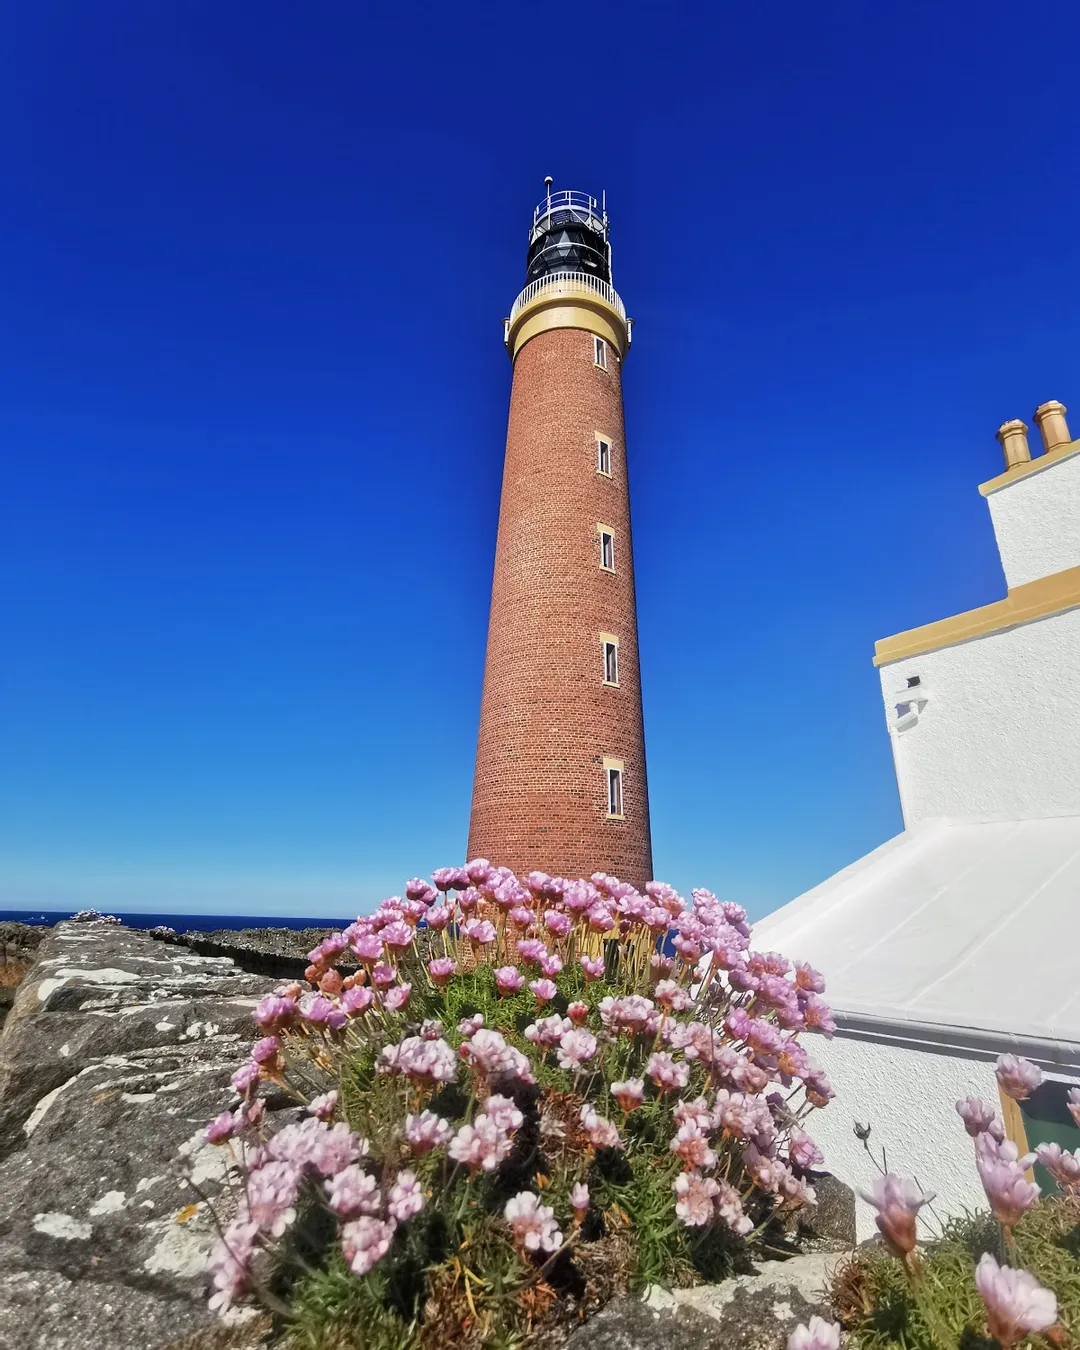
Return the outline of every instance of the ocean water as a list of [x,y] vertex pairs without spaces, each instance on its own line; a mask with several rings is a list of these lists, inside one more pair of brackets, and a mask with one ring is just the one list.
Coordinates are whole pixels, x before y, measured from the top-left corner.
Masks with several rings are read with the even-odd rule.
[[[122,913],[117,911],[116,915],[126,926],[145,929],[163,925],[173,928],[178,932],[194,931],[237,930],[248,928],[279,927],[298,930],[308,928],[329,928],[340,929],[352,922],[355,916],[348,918],[326,918],[314,916],[292,917],[272,915],[170,914]],[[0,910],[0,921],[14,921],[30,924],[54,924],[70,917],[77,911]]]

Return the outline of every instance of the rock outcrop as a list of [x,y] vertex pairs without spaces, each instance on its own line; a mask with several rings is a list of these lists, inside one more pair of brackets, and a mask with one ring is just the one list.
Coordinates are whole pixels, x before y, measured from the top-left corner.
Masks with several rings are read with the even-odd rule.
[[250,1010],[270,984],[229,961],[171,948],[135,931],[108,923],[61,923],[43,940],[0,1037],[0,1344],[7,1350],[79,1350],[97,1346],[118,1350],[173,1350],[262,1344],[257,1322],[223,1327],[206,1310],[202,1265],[216,1234],[206,1200],[222,1196],[228,1153],[202,1143],[204,1124],[235,1099],[228,1078],[254,1036]]
[[37,948],[49,930],[45,927],[9,921],[0,922],[0,1028],[3,1023],[14,1001],[16,991],[36,957]]
[[737,1276],[721,1283],[671,1291],[653,1287],[644,1299],[618,1296],[569,1339],[566,1350],[654,1350],[661,1346],[677,1346],[682,1350],[784,1350],[791,1330],[815,1314],[832,1319],[822,1293],[840,1256],[836,1253],[817,1253],[763,1263],[755,1274]]

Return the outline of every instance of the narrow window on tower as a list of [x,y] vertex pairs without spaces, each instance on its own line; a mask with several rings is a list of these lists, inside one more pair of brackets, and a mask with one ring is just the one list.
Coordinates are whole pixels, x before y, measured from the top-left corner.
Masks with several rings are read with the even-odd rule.
[[619,682],[618,665],[618,639],[612,634],[601,634],[603,661],[603,683],[607,685],[618,686]]
[[594,337],[594,364],[602,369],[607,369],[607,344],[602,338]]
[[611,477],[611,442],[607,439],[598,435],[596,439],[597,451],[597,473]]
[[609,528],[601,524],[598,528],[600,543],[600,565],[603,570],[614,572],[614,533]]
[[612,818],[624,818],[623,801],[623,761],[604,758],[604,764],[607,798],[607,817]]

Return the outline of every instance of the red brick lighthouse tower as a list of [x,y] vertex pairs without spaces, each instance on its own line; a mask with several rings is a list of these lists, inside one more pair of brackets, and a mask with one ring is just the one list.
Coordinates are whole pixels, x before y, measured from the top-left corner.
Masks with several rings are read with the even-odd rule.
[[589,195],[571,191],[552,192],[549,178],[546,197],[535,210],[529,237],[526,285],[514,303],[504,332],[513,372],[469,842],[469,857],[483,856],[522,873],[535,868],[574,878],[601,869],[641,887],[651,876],[651,849],[621,379],[631,331],[622,301],[612,286],[607,210]]

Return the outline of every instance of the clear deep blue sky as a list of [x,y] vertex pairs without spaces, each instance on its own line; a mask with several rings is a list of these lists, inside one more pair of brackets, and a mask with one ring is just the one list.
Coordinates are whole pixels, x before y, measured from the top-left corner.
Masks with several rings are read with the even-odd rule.
[[1000,471],[996,425],[1052,397],[1080,405],[1080,230],[1075,83],[1080,14],[1072,3],[609,4],[127,3],[5,5],[0,72],[0,906],[350,914],[464,852],[510,376],[500,324],[523,280],[525,230],[547,172],[558,186],[609,192],[616,283],[637,323],[625,383],[656,874],[682,887],[706,884],[762,913],[858,857],[901,828],[873,649],[876,638],[1001,597],[1005,588],[978,483]]

